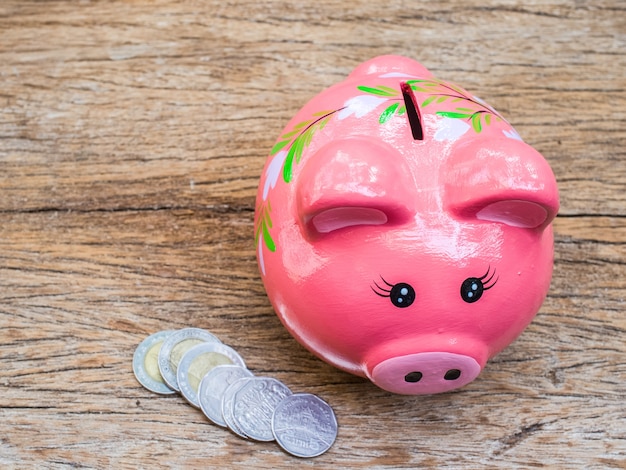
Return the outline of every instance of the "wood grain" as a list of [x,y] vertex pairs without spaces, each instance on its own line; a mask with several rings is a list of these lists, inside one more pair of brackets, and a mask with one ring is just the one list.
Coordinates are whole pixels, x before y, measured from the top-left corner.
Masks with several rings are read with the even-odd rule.
[[[626,468],[626,318],[625,314],[626,276],[626,4],[618,0],[382,2],[319,0],[315,2],[257,1],[4,1],[0,5],[0,462],[3,468],[285,468],[317,466],[324,468]],[[289,336],[272,311],[258,275],[252,238],[255,189],[267,152],[287,121],[311,96],[343,78],[359,62],[386,52],[418,58],[438,76],[459,83],[496,106],[549,161],[559,181],[562,208],[555,222],[556,255],[553,285],[543,308],[523,336],[491,362],[477,380],[459,392],[425,397],[397,397],[329,366],[310,355]],[[144,390],[133,377],[130,360],[137,344],[151,332],[189,326],[207,328],[240,352],[254,372],[279,378],[294,390],[317,393],[334,407],[341,428],[330,452],[307,461],[288,456],[273,443],[251,443],[212,425],[178,396],[160,397]]]

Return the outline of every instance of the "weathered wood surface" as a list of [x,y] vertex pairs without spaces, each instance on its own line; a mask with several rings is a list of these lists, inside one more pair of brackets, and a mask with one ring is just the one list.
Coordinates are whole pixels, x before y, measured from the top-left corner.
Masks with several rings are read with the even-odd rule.
[[[298,466],[381,468],[624,468],[626,464],[626,269],[626,79],[626,4],[622,1],[446,1],[436,2],[300,1],[160,1],[92,2],[2,0],[0,11],[0,465],[4,468],[227,468],[291,468]],[[285,123],[313,94],[343,78],[357,63],[382,53],[399,53],[419,59],[440,77],[460,83],[496,106],[551,163],[560,184],[562,208],[556,223],[556,261],[552,289],[536,320],[512,346],[492,361],[478,379],[460,392],[428,397],[397,397],[315,359],[286,334],[266,299],[256,267],[252,230],[256,185],[266,154]],[[153,331],[190,326],[209,329],[242,353],[253,372],[278,377],[294,390],[316,392],[334,406],[340,425],[339,437],[330,452],[308,462],[288,456],[274,444],[249,442],[211,424],[179,397],[160,397],[143,390],[132,376],[131,361],[136,344]]]

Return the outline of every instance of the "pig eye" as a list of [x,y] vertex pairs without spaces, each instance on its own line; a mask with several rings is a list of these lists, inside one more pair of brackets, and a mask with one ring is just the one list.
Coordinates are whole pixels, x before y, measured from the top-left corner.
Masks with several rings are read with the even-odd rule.
[[402,283],[392,284],[388,282],[381,276],[382,280],[386,286],[382,287],[375,282],[376,289],[372,287],[373,292],[382,297],[389,297],[393,305],[399,308],[404,308],[409,306],[415,301],[415,292],[412,286],[406,283]]
[[[478,301],[481,297],[484,291],[489,289],[495,285],[498,279],[499,278],[493,279],[495,275],[495,269],[487,280],[491,270],[489,266],[488,271],[481,277],[470,277],[463,281],[460,289],[460,293],[463,300],[468,303],[472,303]],[[488,284],[493,280],[494,283]]]

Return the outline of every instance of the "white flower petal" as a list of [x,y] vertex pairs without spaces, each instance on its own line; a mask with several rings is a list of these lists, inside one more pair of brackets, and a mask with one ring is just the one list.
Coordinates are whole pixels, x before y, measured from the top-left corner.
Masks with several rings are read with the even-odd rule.
[[523,142],[523,140],[519,134],[515,129],[511,128],[511,130],[510,131],[504,130],[502,131],[504,135],[508,138],[521,141]]
[[266,200],[270,189],[275,187],[277,181],[282,169],[282,167],[287,155],[287,150],[282,150],[276,154],[268,166],[266,172],[266,178],[264,186],[262,198]]
[[470,125],[460,119],[444,117],[437,123],[437,130],[433,138],[437,141],[453,141],[457,140],[469,130]]
[[261,271],[264,276],[266,273],[265,262],[264,264],[263,246],[262,235],[259,236],[258,251],[258,260]]
[[354,114],[358,118],[362,117],[379,106],[383,102],[387,101],[387,98],[383,98],[370,95],[360,95],[347,100],[344,104],[344,109],[343,109],[337,113],[337,118],[340,120],[344,119]]

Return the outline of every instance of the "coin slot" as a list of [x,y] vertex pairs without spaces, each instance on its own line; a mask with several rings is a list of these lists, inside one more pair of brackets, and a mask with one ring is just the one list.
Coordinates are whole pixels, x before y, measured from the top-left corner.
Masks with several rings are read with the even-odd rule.
[[407,82],[402,82],[400,86],[405,105],[407,117],[409,122],[414,140],[423,140],[424,138],[422,119],[412,88]]

